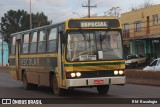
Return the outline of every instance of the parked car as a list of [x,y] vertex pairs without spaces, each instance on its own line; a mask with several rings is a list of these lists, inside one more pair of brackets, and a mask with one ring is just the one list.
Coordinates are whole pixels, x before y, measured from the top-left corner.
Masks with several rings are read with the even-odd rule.
[[148,71],[146,70],[156,71],[160,71],[160,58],[158,58],[153,61],[147,66],[142,70],[144,70]]
[[136,54],[134,55],[128,55],[125,61],[126,68],[137,68],[142,65],[146,63],[146,59],[148,59],[146,57],[140,54]]

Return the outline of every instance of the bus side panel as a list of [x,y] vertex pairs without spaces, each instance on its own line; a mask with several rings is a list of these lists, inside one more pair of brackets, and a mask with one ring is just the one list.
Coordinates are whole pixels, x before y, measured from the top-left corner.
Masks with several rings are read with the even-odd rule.
[[15,56],[10,56],[9,60],[10,66],[9,65],[10,73],[11,78],[18,80],[17,76],[16,65],[16,61]]
[[38,84],[44,86],[49,86],[50,85],[49,82],[49,72],[47,68],[47,63],[48,65],[47,61],[46,54],[39,54],[41,55],[37,55],[37,60],[38,58],[39,63],[37,63],[37,71],[36,69],[38,80]]
[[38,83],[39,85],[46,86],[50,86],[49,77],[49,72],[38,72],[38,81],[39,79]]
[[37,70],[36,61],[36,55],[20,55],[20,60],[19,58],[20,62],[20,68],[19,72],[21,79],[22,77],[22,70],[24,70],[25,74],[26,72],[27,78],[28,83],[38,84],[38,79],[36,71]]
[[10,71],[10,74],[11,78],[18,80],[17,76],[17,72],[15,71]]
[[34,71],[28,71],[26,72],[27,76],[28,83],[38,84],[38,80],[37,82],[38,79],[36,74],[38,74]]
[[57,66],[57,54],[46,54],[46,55],[40,58],[39,59],[39,64],[37,66],[37,70],[38,80],[38,84],[41,85],[46,86],[50,86],[50,80],[49,75],[50,71],[54,71]]

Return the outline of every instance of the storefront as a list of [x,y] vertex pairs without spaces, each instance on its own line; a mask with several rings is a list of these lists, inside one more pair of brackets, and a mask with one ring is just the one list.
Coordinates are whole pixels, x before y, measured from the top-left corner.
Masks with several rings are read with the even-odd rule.
[[124,55],[125,57],[130,54],[137,54],[146,55],[146,48],[145,50],[146,45],[146,41],[144,40],[136,40],[132,39],[134,40],[128,40],[124,41]]
[[154,38],[156,39],[152,39],[152,53],[153,53],[152,57],[155,58],[160,58],[160,38]]
[[130,54],[140,54],[146,56],[148,60],[152,60],[156,58],[160,58],[160,37],[158,38],[148,38],[138,39],[140,40],[136,39],[128,40],[124,40],[124,47],[123,45],[124,49],[124,57],[125,57]]

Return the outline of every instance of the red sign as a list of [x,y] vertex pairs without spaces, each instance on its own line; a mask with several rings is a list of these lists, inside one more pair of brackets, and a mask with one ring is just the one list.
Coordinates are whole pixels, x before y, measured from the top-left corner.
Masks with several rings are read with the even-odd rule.
[[94,80],[94,84],[104,84],[104,80]]

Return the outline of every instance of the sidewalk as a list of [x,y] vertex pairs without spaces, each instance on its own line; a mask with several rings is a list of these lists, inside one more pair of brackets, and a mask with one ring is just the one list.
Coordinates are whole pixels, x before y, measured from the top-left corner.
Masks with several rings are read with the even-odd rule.
[[0,66],[0,72],[9,72],[9,66]]

